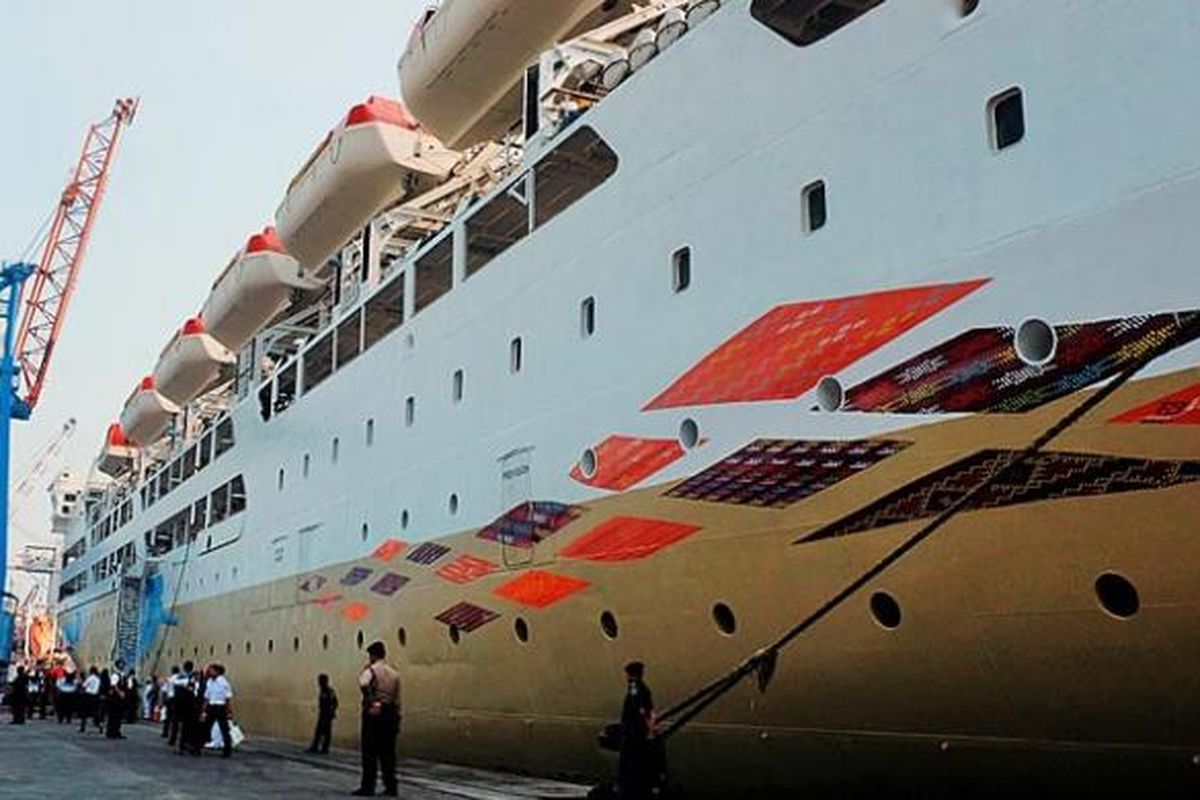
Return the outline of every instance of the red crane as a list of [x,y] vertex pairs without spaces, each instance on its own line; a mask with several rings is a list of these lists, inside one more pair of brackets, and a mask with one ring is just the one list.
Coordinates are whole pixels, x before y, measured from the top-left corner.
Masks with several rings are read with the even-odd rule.
[[18,373],[17,399],[16,417],[27,417],[37,403],[44,388],[50,360],[72,296],[97,212],[101,204],[109,175],[109,171],[123,131],[133,120],[139,103],[136,99],[119,99],[107,118],[90,126],[78,163],[71,179],[62,193],[48,232],[45,246],[27,292],[16,340],[15,356]]

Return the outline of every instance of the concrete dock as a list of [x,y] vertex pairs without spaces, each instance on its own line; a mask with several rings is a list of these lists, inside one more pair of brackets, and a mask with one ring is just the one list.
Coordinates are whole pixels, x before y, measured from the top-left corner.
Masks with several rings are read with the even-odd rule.
[[[276,741],[248,740],[227,760],[210,751],[199,757],[176,755],[160,735],[160,727],[144,723],[124,726],[125,739],[110,740],[91,730],[81,735],[76,725],[60,725],[51,720],[34,720],[22,726],[9,725],[6,718],[0,725],[0,800],[103,798],[107,800],[191,800],[231,800],[235,798],[314,798],[346,796],[358,786],[358,754],[340,750],[324,756],[306,754],[301,746]],[[399,795],[412,800],[504,800],[510,798],[529,800],[555,800],[586,797],[589,787],[414,760],[401,760]]]

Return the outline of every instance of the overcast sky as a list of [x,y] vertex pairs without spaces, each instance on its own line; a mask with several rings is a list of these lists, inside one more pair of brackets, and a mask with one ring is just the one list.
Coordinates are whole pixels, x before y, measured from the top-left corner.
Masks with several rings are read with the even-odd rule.
[[[31,458],[71,416],[79,423],[63,464],[86,471],[135,381],[152,370],[159,351],[183,320],[198,310],[215,275],[252,231],[269,222],[286,184],[316,144],[349,106],[370,94],[398,95],[395,64],[424,0],[215,0],[172,2],[153,0],[4,0],[0,7],[0,115],[0,258],[17,259],[64,187],[89,123],[106,116],[118,96],[140,96],[141,109],[121,148],[42,399],[33,421],[13,425],[13,487]],[[21,543],[48,530],[49,504],[40,488],[18,509],[18,524],[10,533],[10,554]]]

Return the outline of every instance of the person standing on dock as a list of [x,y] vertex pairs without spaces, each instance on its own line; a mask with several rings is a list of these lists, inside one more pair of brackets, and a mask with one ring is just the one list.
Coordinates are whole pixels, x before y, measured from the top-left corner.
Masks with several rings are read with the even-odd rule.
[[163,723],[162,737],[168,738],[168,746],[174,746],[178,735],[179,723],[174,707],[174,690],[180,679],[180,668],[172,665],[170,675],[164,683],[162,691]]
[[624,669],[627,683],[621,718],[622,736],[618,767],[618,800],[644,800],[650,796],[654,770],[652,740],[654,724],[654,709],[651,691],[644,681],[644,665],[641,661],[627,663]]
[[77,694],[78,708],[80,716],[80,733],[86,732],[86,726],[89,716],[93,721],[98,731],[101,729],[99,704],[101,683],[99,675],[94,666],[89,669],[88,677],[83,682],[82,691]]
[[16,675],[9,686],[8,699],[11,715],[10,724],[25,724],[29,697],[29,686],[30,680],[24,665],[18,665]]
[[363,698],[361,735],[362,771],[360,787],[350,794],[357,796],[374,796],[377,774],[381,770],[385,796],[398,796],[396,769],[396,742],[400,721],[400,681],[398,672],[384,661],[386,650],[382,641],[375,641],[367,647],[369,662],[358,678]]
[[200,755],[200,735],[198,715],[197,679],[193,672],[194,666],[191,661],[186,661],[181,672],[174,683],[173,704],[173,711],[176,721],[173,725],[173,733],[177,728],[178,738],[178,753],[183,754],[188,750],[194,755]]
[[56,681],[55,706],[58,722],[70,724],[73,720],[76,704],[76,697],[79,687],[75,674],[71,672],[66,672]]
[[318,685],[318,715],[312,743],[306,752],[327,754],[330,748],[332,723],[336,715],[338,704],[337,694],[331,686],[328,674],[320,674],[317,679]]
[[222,737],[222,757],[229,758],[232,754],[232,742],[229,719],[233,690],[225,675],[225,668],[220,664],[212,664],[209,669],[211,674],[206,682],[204,691],[205,713],[205,732],[210,731],[213,724],[217,725]]

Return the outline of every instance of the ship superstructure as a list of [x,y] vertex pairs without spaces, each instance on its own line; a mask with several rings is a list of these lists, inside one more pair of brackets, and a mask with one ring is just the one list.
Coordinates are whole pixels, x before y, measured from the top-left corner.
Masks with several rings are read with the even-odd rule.
[[[1157,347],[1167,351],[1037,456],[981,494],[940,532],[783,654],[765,689],[740,686],[672,740],[672,766],[686,788],[726,796],[949,783],[1012,763],[1050,783],[1138,777],[1176,788],[1194,780],[1200,551],[1192,538],[1200,481],[1197,233],[1188,213],[1200,200],[1200,97],[1178,77],[1199,67],[1200,8],[1191,3],[740,0],[648,3],[489,3],[482,19],[452,1],[422,19],[399,65],[407,106],[379,97],[353,107],[302,165],[268,229],[248,239],[127,401],[97,464],[114,482],[84,497],[85,512],[66,539],[60,623],[82,662],[120,658],[158,672],[183,659],[223,661],[240,687],[239,709],[251,731],[304,736],[312,675],[324,671],[349,688],[365,642],[383,638],[394,648],[404,681],[406,753],[547,772],[601,775],[609,768],[594,735],[615,713],[623,662],[646,660],[659,696],[670,702],[709,682],[839,590],[899,541],[993,475],[1078,402]],[[518,9],[556,7],[534,27]]]

